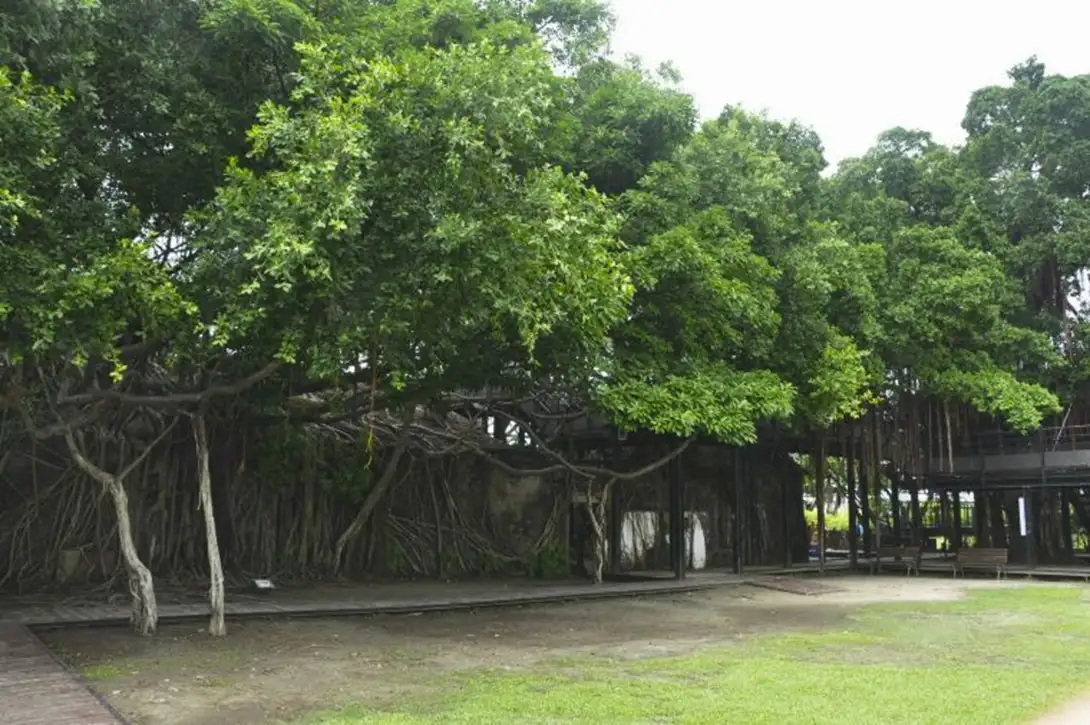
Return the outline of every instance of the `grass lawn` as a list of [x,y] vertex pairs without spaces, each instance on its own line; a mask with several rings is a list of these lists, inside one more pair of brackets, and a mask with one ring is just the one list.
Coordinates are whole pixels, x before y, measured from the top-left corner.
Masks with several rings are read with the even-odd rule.
[[757,636],[683,656],[615,661],[598,658],[554,660],[529,670],[475,670],[454,675],[437,675],[426,696],[386,703],[382,709],[355,708],[313,715],[297,722],[301,725],[342,725],[643,723],[840,725],[844,723],[895,725],[1019,725],[1090,687],[1090,609],[1082,586],[1032,586],[972,591],[965,600],[951,603],[869,606],[837,628],[813,632]]

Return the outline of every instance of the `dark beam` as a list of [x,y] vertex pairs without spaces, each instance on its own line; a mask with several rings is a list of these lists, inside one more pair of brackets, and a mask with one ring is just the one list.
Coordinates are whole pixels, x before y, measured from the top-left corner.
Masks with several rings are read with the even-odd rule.
[[962,547],[962,524],[960,492],[956,489],[951,493],[952,516],[953,533],[952,536],[952,543],[954,551],[959,551]]
[[618,481],[611,486],[609,509],[609,520],[608,525],[610,574],[617,575],[621,574],[622,545],[623,509],[621,485]]
[[735,497],[733,511],[732,543],[733,555],[733,570],[735,574],[742,574],[744,570],[744,555],[743,550],[745,538],[744,527],[745,517],[743,513],[745,504],[742,477],[742,448],[734,448],[734,487]]
[[818,447],[818,454],[815,467],[815,483],[819,560],[819,571],[824,573],[825,567],[825,536],[826,532],[825,505],[825,482],[826,452],[825,439],[823,435]]
[[865,557],[868,557],[871,551],[872,534],[871,531],[871,519],[870,490],[869,481],[871,477],[869,469],[874,467],[862,465],[864,460],[861,456],[860,461],[859,490],[859,499],[860,503],[863,528],[863,535],[862,550]]
[[919,500],[920,487],[918,478],[912,477],[910,485],[911,497],[911,503],[910,501],[913,533],[912,545],[923,546],[922,535],[923,524],[922,521],[922,513]]
[[672,564],[675,579],[684,579],[686,571],[686,559],[683,486],[681,456],[672,461],[670,468],[670,519],[671,541],[670,545]]
[[1072,527],[1071,494],[1068,489],[1061,489],[1060,493],[1061,515],[1061,530],[1066,554],[1069,561],[1073,560],[1074,556],[1074,540]]
[[848,538],[850,554],[850,562],[853,569],[858,565],[859,539],[859,514],[855,448],[854,440],[849,439],[846,450],[847,454],[847,479],[849,510],[849,525]]

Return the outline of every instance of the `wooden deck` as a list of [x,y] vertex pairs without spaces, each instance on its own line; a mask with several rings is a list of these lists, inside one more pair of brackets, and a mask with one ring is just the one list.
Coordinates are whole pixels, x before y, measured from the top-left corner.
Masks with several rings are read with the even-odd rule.
[[[683,580],[661,579],[627,582],[608,582],[598,585],[583,582],[548,585],[498,583],[377,585],[373,587],[312,588],[288,591],[275,591],[266,595],[228,596],[226,611],[228,619],[290,617],[362,616],[462,610],[695,592],[725,586],[746,584],[752,577],[722,573],[698,572]],[[79,606],[70,604],[10,602],[0,605],[0,624],[7,622],[38,629],[84,625],[97,626],[128,625],[129,611],[127,604],[94,604]],[[209,615],[208,604],[204,602],[188,604],[160,603],[160,624],[204,621]]]
[[118,725],[125,722],[83,683],[81,679],[62,664],[37,637],[21,625],[0,623],[0,725]]
[[[1042,565],[1031,567],[1024,564],[1008,564],[1005,568],[1007,576],[1054,580],[1081,581],[1090,583],[1090,566],[1082,565]],[[938,574],[951,574],[953,570],[953,559],[921,559],[920,568],[921,573]]]

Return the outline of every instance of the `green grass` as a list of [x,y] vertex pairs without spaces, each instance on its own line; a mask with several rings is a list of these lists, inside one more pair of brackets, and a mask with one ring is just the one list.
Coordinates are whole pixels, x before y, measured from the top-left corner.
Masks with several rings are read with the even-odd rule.
[[111,679],[122,676],[126,673],[120,668],[111,664],[101,664],[97,665],[91,665],[80,669],[81,673],[87,680],[94,681],[102,681]]
[[500,672],[481,670],[457,677],[438,677],[431,696],[389,704],[383,711],[358,707],[304,718],[298,725],[355,725],[628,723],[816,725],[850,723],[896,725],[1016,725],[1090,686],[1090,610],[1079,587],[1037,586],[1024,588],[980,591],[961,602],[926,605],[886,605],[869,607],[835,629],[757,637],[683,656],[632,661],[575,660],[569,657],[528,671]]

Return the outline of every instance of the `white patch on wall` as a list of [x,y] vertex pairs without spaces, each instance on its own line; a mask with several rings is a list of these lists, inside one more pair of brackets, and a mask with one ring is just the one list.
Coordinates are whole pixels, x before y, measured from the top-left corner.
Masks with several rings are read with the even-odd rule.
[[[630,511],[625,514],[621,535],[621,549],[622,565],[626,568],[630,569],[644,566],[648,554],[655,544],[659,518],[655,512],[645,511]],[[700,512],[685,512],[686,536],[686,555],[689,568],[700,571],[706,567],[707,559],[706,539]],[[669,545],[669,533],[666,531],[664,538]]]
[[707,557],[706,539],[699,512],[686,512],[686,525],[687,539],[686,553],[689,567],[694,570],[701,570],[706,567]]
[[655,512],[643,511],[627,511],[622,525],[621,546],[622,566],[626,568],[634,568],[642,566],[648,553],[653,547],[655,543],[658,516]]

